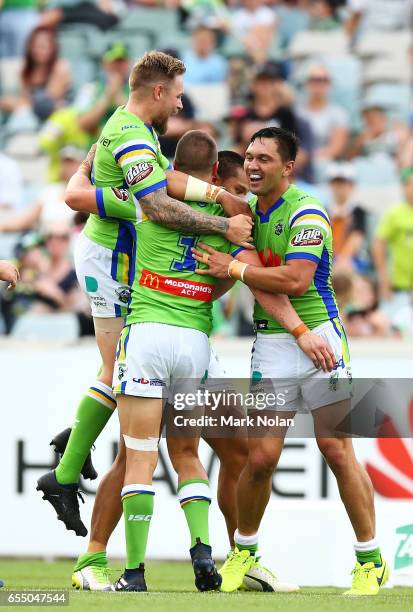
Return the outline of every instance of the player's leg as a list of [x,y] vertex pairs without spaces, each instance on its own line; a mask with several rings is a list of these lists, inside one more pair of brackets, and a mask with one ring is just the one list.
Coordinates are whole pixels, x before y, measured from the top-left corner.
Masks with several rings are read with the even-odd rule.
[[[331,438],[322,436],[317,436],[317,443],[326,461],[336,478],[339,492],[356,537],[355,549],[356,559],[356,565],[353,575],[352,588],[345,594],[352,595],[375,595],[388,579],[389,575],[389,569],[381,554],[379,543],[376,537],[375,512],[373,488],[368,475],[364,468],[356,459],[351,438]],[[321,419],[323,423],[323,434],[325,434],[324,413],[332,408],[341,409],[336,404],[313,411],[315,425]]]
[[150,523],[153,513],[155,491],[152,485],[153,474],[158,460],[158,444],[162,415],[162,398],[122,396],[118,398],[118,405],[121,433],[124,437],[126,449],[126,463],[124,480],[121,496],[124,519],[127,558],[125,571],[113,587],[117,591],[147,591],[144,576],[144,564]]
[[357,539],[355,547],[357,561],[353,576],[352,588],[345,594],[354,595],[373,595],[378,593],[379,589],[388,579],[389,571],[386,563],[382,558],[376,535],[373,487],[367,474],[356,458],[350,436],[352,432],[342,433],[343,424],[347,422],[351,409],[351,378],[347,344],[344,331],[338,320],[322,327],[320,333],[333,349],[336,356],[336,368],[333,375],[317,371],[308,363],[309,372],[313,373],[307,377],[302,386],[303,399],[312,411],[315,433],[318,446],[337,481],[339,492]]
[[246,464],[248,455],[248,438],[208,438],[204,439],[210,446],[216,454],[220,462],[217,492],[217,501],[226,523],[230,548],[234,549],[234,534],[237,527],[237,488],[240,475]]
[[72,585],[78,589],[91,590],[111,590],[106,551],[108,542],[122,515],[121,492],[124,480],[126,456],[125,445],[122,437],[121,437],[117,456],[112,466],[102,479],[97,490],[94,505],[91,522],[91,530],[89,544],[86,553],[80,555],[73,570]]
[[113,368],[116,355],[116,349],[123,326],[123,318],[99,318],[94,318],[96,339],[102,362],[100,374],[82,399],[77,410],[74,424],[63,455],[55,471],[57,481],[61,484],[69,484],[78,482],[81,470],[87,456],[92,446],[112,415],[116,405],[116,401],[112,391]]
[[221,585],[221,578],[216,569],[212,556],[212,550],[209,544],[209,509],[211,498],[207,473],[199,459],[198,452],[201,426],[186,427],[182,437],[179,429],[170,430],[168,424],[170,415],[174,416],[178,414],[191,418],[202,417],[204,413],[203,407],[199,406],[191,410],[185,409],[183,413],[175,410],[175,398],[179,397],[184,403],[186,395],[192,395],[198,391],[201,380],[205,380],[210,359],[210,348],[207,336],[196,329],[176,328],[174,334],[174,341],[176,358],[171,378],[171,389],[169,395],[169,402],[166,407],[167,436],[168,448],[172,464],[178,475],[178,497],[186,518],[191,538],[190,552],[195,578],[195,584],[199,591],[215,590]]
[[[238,526],[234,536],[235,547],[220,571],[223,577],[221,589],[226,592],[236,591],[242,584],[245,576],[254,564],[257,559],[259,526],[270,496],[272,487],[272,478],[282,451],[285,436],[288,428],[280,425],[266,432],[257,428],[248,427],[248,441],[249,449],[248,458],[239,480],[237,492]],[[269,411],[271,418],[289,419],[293,417],[297,408],[298,396],[298,387],[295,379],[298,355],[297,347],[292,344],[289,334],[270,335],[258,334],[252,353],[251,372],[251,393],[258,393],[278,398],[278,388],[274,389],[274,382],[281,378],[285,379],[280,385],[280,390],[288,389],[283,405],[268,405],[265,414]],[[263,415],[265,411],[252,411],[250,417],[259,414]],[[298,590],[294,584],[289,590]]]
[[195,584],[199,591],[213,590],[218,588],[222,582],[212,559],[212,551],[209,541],[209,510],[211,499],[208,476],[198,456],[199,437],[195,431],[193,436],[185,438],[168,436],[167,440],[169,455],[173,466],[178,475],[178,498],[186,519],[190,534],[190,553],[195,576]]
[[128,260],[126,255],[119,254],[122,264],[113,265],[113,252],[93,242],[82,234],[78,240],[75,252],[75,262],[79,283],[90,299],[98,346],[102,360],[102,367],[99,375],[80,402],[69,438],[58,434],[59,450],[63,455],[55,471],[46,474],[38,480],[38,489],[43,491],[43,498],[50,502],[55,509],[59,519],[63,521],[68,529],[73,529],[77,535],[86,536],[87,530],[80,518],[79,507],[77,498],[79,477],[92,446],[116,408],[116,401],[112,391],[112,376],[118,338],[123,325],[123,316],[126,312],[128,287],[121,284],[121,280],[127,277]]

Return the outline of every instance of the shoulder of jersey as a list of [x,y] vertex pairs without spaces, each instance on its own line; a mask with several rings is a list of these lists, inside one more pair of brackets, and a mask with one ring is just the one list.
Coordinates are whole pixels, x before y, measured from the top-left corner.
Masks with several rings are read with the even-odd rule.
[[321,225],[328,231],[330,228],[330,221],[326,209],[317,198],[296,187],[296,189],[287,200],[290,204],[289,213],[289,226],[291,227],[299,224],[308,223],[313,223],[317,225]]

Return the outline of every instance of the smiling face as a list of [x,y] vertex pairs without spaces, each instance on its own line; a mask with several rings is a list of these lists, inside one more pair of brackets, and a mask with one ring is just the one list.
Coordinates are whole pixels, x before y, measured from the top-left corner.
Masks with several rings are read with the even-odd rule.
[[268,195],[279,189],[281,181],[291,175],[294,165],[294,161],[284,161],[280,155],[277,141],[272,138],[261,138],[253,141],[246,150],[244,167],[247,177],[250,191],[254,194],[260,196]]

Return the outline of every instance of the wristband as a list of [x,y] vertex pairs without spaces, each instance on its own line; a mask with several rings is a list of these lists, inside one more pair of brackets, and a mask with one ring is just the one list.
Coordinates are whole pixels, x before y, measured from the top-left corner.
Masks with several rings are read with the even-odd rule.
[[225,190],[221,187],[213,185],[192,176],[188,176],[187,184],[184,199],[187,201],[198,201],[210,203],[216,203],[220,193]]
[[244,275],[245,271],[249,264],[243,263],[236,260],[232,260],[228,266],[228,275],[230,278],[244,282]]
[[297,339],[303,335],[304,334],[310,331],[307,325],[303,323],[300,324],[291,331],[292,335]]

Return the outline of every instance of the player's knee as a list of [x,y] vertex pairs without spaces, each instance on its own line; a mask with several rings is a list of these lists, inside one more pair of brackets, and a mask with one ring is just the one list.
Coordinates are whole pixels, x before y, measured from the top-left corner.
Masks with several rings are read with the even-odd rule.
[[326,461],[334,473],[340,472],[348,466],[349,462],[349,455],[343,440],[339,439],[330,439],[326,438],[317,440],[318,446]]
[[278,456],[274,453],[263,450],[258,450],[253,452],[250,452],[247,465],[250,478],[255,481],[265,480],[271,478],[276,467]]
[[178,444],[170,445],[168,449],[171,462],[176,472],[179,472],[182,466],[187,466],[190,462],[194,461],[198,461],[198,446],[193,444],[191,440],[188,440]]

